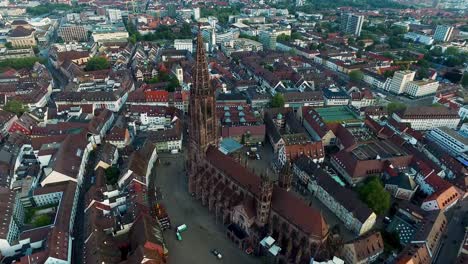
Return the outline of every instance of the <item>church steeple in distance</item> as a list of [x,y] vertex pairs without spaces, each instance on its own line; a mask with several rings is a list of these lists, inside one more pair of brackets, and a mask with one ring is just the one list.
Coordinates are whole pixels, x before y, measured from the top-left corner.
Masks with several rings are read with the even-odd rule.
[[190,92],[189,115],[189,154],[188,161],[189,183],[189,192],[193,193],[197,180],[197,167],[203,162],[207,150],[209,146],[217,146],[219,137],[218,134],[218,121],[216,115],[216,102],[215,93],[210,84],[210,80],[204,42],[202,38],[200,24],[197,37],[197,43],[195,63],[192,73],[192,80],[193,84]]

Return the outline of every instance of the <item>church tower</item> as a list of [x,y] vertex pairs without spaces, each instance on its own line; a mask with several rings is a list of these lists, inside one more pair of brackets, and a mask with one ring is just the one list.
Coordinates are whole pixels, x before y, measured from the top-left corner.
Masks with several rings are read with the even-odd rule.
[[260,195],[261,196],[257,198],[256,209],[256,221],[258,226],[262,227],[268,223],[269,216],[271,208],[271,204],[273,189],[273,182],[269,179],[267,175],[262,175],[261,178]]
[[203,40],[200,27],[197,37],[196,59],[195,65],[192,71],[192,76],[193,84],[190,91],[189,112],[189,153],[188,162],[189,192],[194,194],[197,181],[198,167],[202,164],[205,157],[206,151],[210,145],[218,146],[218,124],[216,116],[216,103],[214,90],[211,88],[207,62]]

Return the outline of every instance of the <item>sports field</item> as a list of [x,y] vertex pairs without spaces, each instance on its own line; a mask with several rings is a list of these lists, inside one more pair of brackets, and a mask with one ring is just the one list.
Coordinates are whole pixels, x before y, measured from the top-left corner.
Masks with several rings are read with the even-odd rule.
[[341,122],[349,122],[358,121],[359,119],[351,110],[344,106],[336,106],[332,107],[318,108],[315,109],[326,123]]

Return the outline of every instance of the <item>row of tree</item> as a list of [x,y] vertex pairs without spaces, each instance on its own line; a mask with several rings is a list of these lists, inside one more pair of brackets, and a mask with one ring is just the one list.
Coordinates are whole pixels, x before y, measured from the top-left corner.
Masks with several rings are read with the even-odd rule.
[[156,28],[155,32],[142,35],[136,28],[134,24],[129,22],[127,25],[127,30],[130,36],[129,41],[134,44],[138,41],[150,41],[167,40],[171,41],[178,38],[191,38],[193,37],[189,23],[183,23],[181,27],[175,26],[171,26],[161,25]]
[[9,68],[12,68],[17,70],[20,69],[27,68],[29,69],[33,67],[36,62],[40,62],[40,63],[44,64],[46,61],[37,57],[25,57],[27,58],[22,58],[8,59],[1,61],[0,62],[0,72],[3,72]]

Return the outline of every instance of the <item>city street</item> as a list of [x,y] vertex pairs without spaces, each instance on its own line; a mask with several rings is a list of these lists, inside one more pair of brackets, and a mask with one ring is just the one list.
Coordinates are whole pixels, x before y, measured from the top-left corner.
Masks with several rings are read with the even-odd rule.
[[[160,162],[156,165],[152,175],[154,177],[155,185],[161,189],[162,198],[159,202],[165,206],[173,228],[164,231],[164,236],[169,252],[168,263],[183,264],[187,263],[196,264],[223,263],[241,264],[261,263],[260,259],[246,254],[236,247],[232,242],[228,240],[225,233],[225,229],[220,223],[216,223],[214,217],[209,213],[207,208],[203,207],[200,202],[193,199],[188,193],[186,175],[184,169],[184,151],[180,154],[169,154],[163,153],[159,154]],[[187,230],[181,233],[183,240],[178,242],[175,232],[176,227],[183,224],[187,224]],[[222,259],[218,260],[210,251],[216,248],[222,255]]]
[[466,199],[453,207],[446,213],[449,223],[445,234],[442,238],[442,245],[439,252],[435,263],[438,264],[453,263],[456,258],[461,244],[465,234],[465,228],[468,222],[468,202]]

